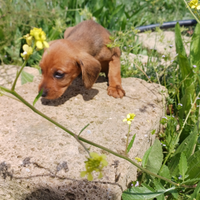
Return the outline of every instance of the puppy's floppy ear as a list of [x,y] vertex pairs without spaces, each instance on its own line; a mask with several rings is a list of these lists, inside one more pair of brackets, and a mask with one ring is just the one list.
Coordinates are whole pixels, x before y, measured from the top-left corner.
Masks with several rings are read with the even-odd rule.
[[93,84],[94,84],[98,77],[101,70],[101,65],[99,61],[97,60],[92,56],[86,53],[82,53],[78,56],[77,61],[77,62],[81,69],[82,73],[82,77],[84,84],[84,85],[87,89],[91,88]]

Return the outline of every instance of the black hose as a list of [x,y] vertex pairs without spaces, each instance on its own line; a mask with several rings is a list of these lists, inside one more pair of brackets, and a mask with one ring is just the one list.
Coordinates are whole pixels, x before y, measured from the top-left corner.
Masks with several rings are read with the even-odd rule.
[[166,29],[175,27],[176,23],[179,22],[180,26],[191,26],[197,24],[197,21],[193,19],[188,19],[190,20],[181,20],[177,21],[165,22],[161,25],[159,24],[155,24],[143,26],[138,27],[134,28],[138,30],[141,32],[147,31],[150,30],[155,30],[156,27],[158,27],[162,29]]

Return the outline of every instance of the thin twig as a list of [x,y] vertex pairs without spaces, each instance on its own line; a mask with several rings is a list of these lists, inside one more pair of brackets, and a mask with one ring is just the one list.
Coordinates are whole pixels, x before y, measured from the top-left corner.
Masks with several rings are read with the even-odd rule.
[[143,73],[147,78],[150,83],[152,83],[152,82],[144,71],[133,61],[132,61],[134,65],[135,63],[135,65],[139,70],[143,72]]

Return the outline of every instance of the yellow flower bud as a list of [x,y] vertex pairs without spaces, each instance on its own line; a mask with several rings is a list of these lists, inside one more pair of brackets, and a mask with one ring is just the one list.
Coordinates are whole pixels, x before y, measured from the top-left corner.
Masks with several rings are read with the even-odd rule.
[[29,57],[33,52],[33,51],[32,47],[31,47],[26,44],[24,45],[22,46],[24,47],[22,47],[24,51],[25,52],[21,53],[21,57],[22,56],[24,60],[27,60]]
[[22,37],[26,39],[26,42],[30,47],[32,43],[32,39],[33,37],[28,34]]
[[138,157],[135,157],[135,160],[139,161],[137,162],[142,162],[142,159]]

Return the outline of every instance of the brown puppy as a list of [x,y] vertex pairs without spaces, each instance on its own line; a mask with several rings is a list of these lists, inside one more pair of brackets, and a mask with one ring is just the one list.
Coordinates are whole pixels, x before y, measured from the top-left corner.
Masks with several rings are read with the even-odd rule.
[[121,85],[120,64],[120,57],[121,53],[119,48],[115,47],[111,49],[106,46],[107,44],[111,43],[110,37],[110,33],[104,28],[102,26],[91,20],[85,21],[73,27],[67,29],[64,34],[64,39],[61,39],[50,42],[50,46],[44,53],[41,60],[40,65],[42,72],[43,77],[41,82],[39,86],[39,91],[43,90],[42,97],[49,99],[55,99],[61,96],[76,77],[81,73],[84,84],[86,88],[90,89],[97,79],[100,71],[105,72],[108,77],[109,81],[108,91],[108,95],[112,96],[116,98],[121,98],[125,95],[125,91],[123,89]]

